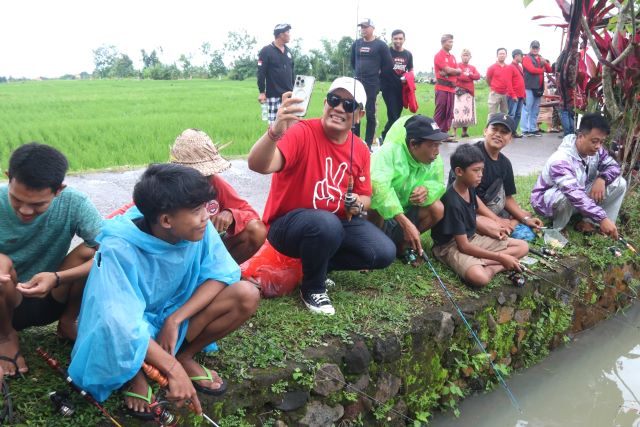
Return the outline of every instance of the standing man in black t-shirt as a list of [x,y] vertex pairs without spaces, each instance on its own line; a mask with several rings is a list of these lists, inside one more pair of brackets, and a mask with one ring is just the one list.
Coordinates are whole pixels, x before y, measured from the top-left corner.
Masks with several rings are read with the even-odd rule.
[[389,49],[392,58],[393,68],[381,75],[381,89],[383,98],[387,108],[387,122],[381,136],[383,141],[389,129],[400,116],[403,108],[403,84],[407,84],[403,74],[413,70],[413,58],[411,52],[403,48],[405,40],[405,34],[402,30],[398,29],[392,32],[392,45]]
[[294,76],[294,63],[291,51],[286,45],[290,40],[290,32],[291,26],[288,24],[277,24],[273,32],[275,39],[272,43],[263,47],[260,51],[258,57],[257,77],[259,92],[258,102],[262,104],[266,103],[268,110],[267,119],[270,125],[275,119],[277,111],[281,104],[282,100],[282,95],[286,92],[293,90]]
[[[480,141],[475,144],[483,154],[484,160],[484,172],[481,181],[476,190],[478,196],[491,212],[487,215],[478,218],[478,228],[481,233],[495,236],[499,233],[505,232],[510,233],[519,222],[535,229],[544,225],[542,221],[521,208],[515,199],[516,189],[512,166],[510,160],[500,151],[510,144],[517,128],[513,119],[509,115],[502,113],[496,113],[489,116],[489,120],[484,132],[484,140]],[[450,183],[456,178],[452,172],[450,176]]]
[[[367,102],[365,107],[367,124],[366,129],[365,140],[370,150],[374,138],[376,126],[376,101],[377,95],[380,89],[380,75],[392,69],[392,61],[389,49],[385,42],[375,37],[374,34],[375,27],[371,19],[365,19],[357,25],[361,28],[361,34],[362,38],[355,41],[352,46],[351,59],[351,64],[357,79],[361,81],[365,89],[367,97]],[[354,126],[354,133],[359,136],[360,134],[360,125],[359,123]]]

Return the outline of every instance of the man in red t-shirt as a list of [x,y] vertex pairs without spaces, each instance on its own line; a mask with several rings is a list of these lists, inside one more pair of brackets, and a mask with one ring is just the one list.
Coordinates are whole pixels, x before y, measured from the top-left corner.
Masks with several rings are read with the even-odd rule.
[[[518,128],[520,121],[522,108],[526,96],[523,73],[523,69],[521,65],[523,57],[523,52],[519,49],[512,50],[512,62],[506,67],[506,77],[508,88],[507,98],[508,108],[508,115],[514,120],[516,128]],[[522,134],[514,133],[514,138],[522,138]]]
[[506,48],[498,48],[496,53],[497,55],[497,61],[487,69],[486,78],[487,83],[490,87],[490,93],[488,99],[488,112],[489,116],[498,112],[508,113],[507,97],[508,79],[505,61],[507,54]]
[[[438,125],[441,131],[448,132],[451,126],[454,115],[455,92],[457,76],[461,74],[461,70],[457,68],[457,63],[455,57],[450,52],[453,46],[453,35],[446,34],[441,37],[441,43],[442,49],[434,56],[434,70],[437,81],[435,88],[435,110],[433,119]],[[443,142],[458,142],[452,137],[450,137]]]
[[[302,120],[295,114],[303,110],[298,104],[303,100],[292,97],[290,92],[283,95],[283,103],[272,126],[256,142],[248,155],[249,168],[263,174],[273,173],[271,187],[262,220],[269,225],[268,239],[275,249],[288,256],[301,259],[303,272],[301,299],[312,312],[333,315],[335,310],[326,292],[327,272],[333,270],[355,270],[385,268],[395,259],[395,245],[383,232],[361,216],[369,207],[372,193],[369,168],[371,158],[366,144],[351,132],[352,125],[360,121],[367,98],[364,88],[360,82],[348,77],[339,77],[331,84],[325,102],[321,119]],[[354,184],[350,193],[348,187],[350,181]]]

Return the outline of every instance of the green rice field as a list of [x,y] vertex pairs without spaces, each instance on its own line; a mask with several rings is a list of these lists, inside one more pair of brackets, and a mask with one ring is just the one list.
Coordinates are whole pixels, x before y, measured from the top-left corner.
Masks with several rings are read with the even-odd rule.
[[[261,121],[256,80],[237,81],[221,80],[182,80],[166,81],[144,80],[82,80],[72,81],[53,80],[0,84],[0,167],[6,168],[10,152],[23,143],[35,141],[55,146],[68,156],[72,172],[143,165],[153,162],[165,162],[168,158],[168,148],[184,129],[192,127],[206,131],[217,144],[231,143],[221,152],[228,157],[246,155],[255,141],[266,130],[266,122]],[[417,96],[421,114],[432,116],[434,108],[433,85],[419,83]],[[480,125],[470,129],[472,135],[480,136],[487,110],[487,87],[483,82],[478,84],[476,95]],[[322,82],[316,84],[307,117],[318,117],[321,113],[323,99],[330,83]],[[386,123],[386,109],[381,94],[378,98],[378,135]]]

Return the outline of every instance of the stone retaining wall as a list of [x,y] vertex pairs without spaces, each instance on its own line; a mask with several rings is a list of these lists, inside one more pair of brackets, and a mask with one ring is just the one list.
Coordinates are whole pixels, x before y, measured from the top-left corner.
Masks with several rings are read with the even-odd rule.
[[[457,402],[466,395],[496,386],[496,379],[483,353],[478,350],[464,325],[451,305],[439,307],[416,307],[416,316],[402,336],[353,337],[350,344],[335,340],[324,347],[311,349],[305,355],[317,363],[313,366],[291,365],[283,369],[253,370],[245,383],[230,386],[224,398],[204,400],[203,405],[208,413],[218,419],[234,414],[249,424],[278,426],[385,425],[405,425],[427,420],[434,410],[457,410]],[[592,326],[619,308],[631,302],[629,286],[638,273],[631,265],[611,269],[606,274],[607,287],[589,283],[569,271],[540,274],[567,290],[562,290],[538,279],[530,280],[524,288],[499,287],[478,299],[459,301],[460,306],[490,354],[493,361],[505,375],[511,370],[524,368],[544,358],[550,350],[567,340],[575,333]],[[574,263],[574,267],[587,271],[584,264]],[[586,304],[579,302],[578,294]]]

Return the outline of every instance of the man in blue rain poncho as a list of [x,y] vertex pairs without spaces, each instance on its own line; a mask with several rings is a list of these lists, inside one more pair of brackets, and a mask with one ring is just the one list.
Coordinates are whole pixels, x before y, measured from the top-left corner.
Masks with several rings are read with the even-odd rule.
[[115,390],[128,383],[125,393],[125,403],[133,414],[142,418],[149,417],[149,406],[153,401],[152,392],[140,367],[145,361],[160,370],[169,380],[167,399],[180,401],[187,399],[194,403],[197,412],[201,412],[196,390],[209,394],[222,394],[227,386],[214,371],[198,364],[193,358],[203,347],[235,330],[256,311],[259,299],[258,291],[248,282],[240,281],[240,270],[227,251],[211,224],[205,203],[215,197],[215,192],[202,175],[193,169],[178,165],[150,165],[135,187],[133,196],[136,206],[121,216],[105,221],[97,240],[100,244],[84,293],[79,321],[78,337],[73,350],[69,373],[73,381],[101,402]]

